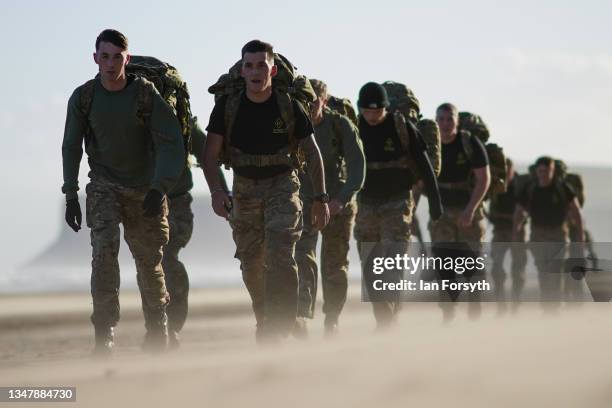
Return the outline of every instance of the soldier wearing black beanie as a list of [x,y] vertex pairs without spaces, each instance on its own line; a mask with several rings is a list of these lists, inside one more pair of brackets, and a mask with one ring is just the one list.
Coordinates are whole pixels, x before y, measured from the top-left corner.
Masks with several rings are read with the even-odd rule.
[[372,302],[373,310],[378,329],[384,329],[395,322],[400,306],[399,291],[380,291],[376,289],[375,282],[396,283],[402,279],[403,270],[399,269],[386,270],[382,276],[373,273],[372,260],[377,257],[391,257],[402,256],[408,253],[414,204],[411,189],[422,178],[427,191],[430,215],[433,220],[440,218],[442,210],[435,174],[426,152],[425,144],[418,130],[399,112],[388,112],[390,102],[385,88],[378,83],[368,82],[360,89],[358,102],[359,110],[359,133],[363,144],[366,161],[366,174],[364,186],[358,195],[358,209],[354,234],[357,241],[363,269],[363,282],[368,301]]
[[359,93],[359,98],[357,103],[360,108],[372,109],[385,108],[389,107],[390,103],[385,88],[381,85],[377,83],[373,82],[367,82],[361,89]]

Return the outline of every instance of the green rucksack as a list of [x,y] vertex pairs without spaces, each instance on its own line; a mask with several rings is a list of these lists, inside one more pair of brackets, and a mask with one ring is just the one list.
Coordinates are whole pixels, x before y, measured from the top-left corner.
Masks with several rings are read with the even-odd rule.
[[[578,199],[580,207],[583,208],[585,201],[585,192],[583,180],[580,174],[568,172],[568,167],[566,163],[559,159],[554,159],[555,165],[554,181],[558,187],[563,181],[570,186]],[[537,183],[536,168],[535,163],[529,166],[530,185],[528,188],[533,189]],[[528,191],[529,200],[530,199],[533,191]]]
[[228,170],[232,165],[245,166],[256,166],[287,165],[297,168],[301,168],[304,161],[303,155],[300,151],[298,141],[295,135],[295,115],[293,101],[308,115],[311,103],[315,101],[317,97],[309,81],[305,76],[296,74],[297,68],[286,58],[282,54],[274,53],[274,62],[277,67],[277,73],[272,82],[273,91],[276,96],[282,118],[288,128],[289,146],[273,155],[252,155],[246,154],[231,146],[231,134],[234,122],[236,118],[242,95],[245,91],[245,84],[241,74],[241,59],[237,62],[211,86],[208,88],[208,92],[214,95],[217,102],[225,95],[227,98],[225,108],[225,130],[224,141],[220,156],[220,161]]
[[480,116],[469,112],[459,112],[459,128],[463,147],[467,156],[471,159],[473,154],[472,145],[470,141],[470,137],[477,137],[485,147],[489,162],[491,177],[491,183],[487,192],[487,198],[497,195],[506,191],[506,180],[507,176],[506,159],[502,147],[493,143],[487,143],[490,137],[490,133],[488,128]]
[[355,126],[358,126],[358,118],[355,110],[351,102],[348,98],[340,98],[335,96],[329,95],[328,98],[327,106],[330,110],[338,113],[341,115],[348,117]]
[[[555,167],[555,171],[553,176],[554,180],[565,180],[568,174],[568,166],[564,161],[559,159],[554,159]],[[529,166],[529,173],[532,178],[536,179],[536,164],[534,163]]]
[[572,188],[576,194],[581,208],[584,207],[585,199],[585,192],[583,180],[581,175],[576,173],[567,173],[565,180]]
[[[190,99],[187,85],[174,67],[153,57],[133,55],[126,67],[126,73],[135,75],[145,80],[138,81],[137,100],[137,116],[145,123],[149,122],[153,107],[153,86],[173,110],[179,121],[187,159],[191,151],[191,116]],[[80,97],[80,109],[85,116],[89,115],[93,98],[94,88],[96,79],[92,79],[81,86]],[[90,135],[90,129],[86,132]]]
[[334,138],[333,143],[337,150],[338,156],[343,156],[342,138],[337,136],[341,136],[342,132],[342,117],[348,118],[351,123],[358,129],[358,118],[355,110],[351,102],[348,98],[341,98],[329,95],[328,98],[328,102],[325,111],[331,118],[334,129]]
[[480,116],[469,112],[459,112],[459,129],[465,130],[474,136],[478,137],[478,138],[483,144],[487,143],[490,137],[490,133],[487,126]]
[[426,146],[427,153],[433,167],[435,175],[439,176],[441,169],[441,144],[439,127],[435,121],[428,119],[422,119],[419,101],[411,90],[403,84],[392,81],[386,81],[382,85],[385,89],[390,102],[389,111],[393,114],[397,112],[402,114],[404,121],[395,115],[395,119],[396,129],[403,145],[408,146],[408,135],[403,122],[408,121],[415,125],[423,140]]
[[387,81],[381,84],[385,88],[390,103],[389,110],[391,112],[398,111],[402,113],[407,120],[411,120],[414,124],[420,119],[420,105],[418,100],[412,91],[406,85],[392,81]]
[[421,119],[415,124],[426,145],[427,152],[434,170],[436,177],[440,176],[442,162],[441,155],[441,141],[440,130],[436,121],[429,119]]

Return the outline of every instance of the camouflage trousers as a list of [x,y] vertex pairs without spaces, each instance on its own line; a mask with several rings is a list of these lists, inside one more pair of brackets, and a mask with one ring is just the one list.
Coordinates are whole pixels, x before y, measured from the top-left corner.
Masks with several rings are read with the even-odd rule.
[[[464,210],[463,208],[450,207],[444,208],[444,212],[438,221],[434,221],[430,220],[428,226],[432,242],[433,254],[437,257],[478,257],[482,252],[483,243],[485,232],[484,223],[483,225],[484,212],[481,205],[475,212],[471,226],[463,228],[458,225],[458,221]],[[445,280],[456,281],[460,278],[468,281],[484,273],[485,272],[465,272],[459,277],[454,271],[442,270],[437,272],[437,276],[438,280]],[[446,306],[453,307],[447,301],[455,301],[461,292],[449,291],[446,292],[440,291],[440,295],[441,305],[444,310]],[[477,301],[479,297],[479,292],[474,292],[470,294],[470,301]]]
[[579,290],[578,285],[565,270],[565,260],[568,254],[569,230],[566,222],[561,225],[553,227],[531,226],[531,234],[529,247],[533,257],[537,269],[541,300],[546,302],[550,305],[558,305],[560,300],[566,295],[571,296]]
[[161,215],[151,218],[144,218],[142,204],[148,189],[127,188],[100,178],[93,177],[86,187],[86,222],[91,231],[92,261],[91,292],[93,299],[93,313],[91,319],[95,326],[115,326],[119,320],[119,300],[120,274],[118,259],[120,240],[119,223],[123,224],[125,239],[136,263],[137,281],[142,298],[145,323],[148,329],[151,319],[155,319],[155,309],[166,305],[170,299],[166,290],[162,264],[163,246],[168,242],[169,228],[167,218],[168,208],[165,198]]
[[302,231],[302,204],[299,198],[299,180],[295,171],[263,180],[253,180],[235,175],[233,185],[233,209],[230,218],[236,249],[235,257],[240,260],[243,280],[250,295],[259,333],[287,336],[294,327],[297,313],[298,295],[298,268],[294,257],[296,244]]
[[[378,257],[393,257],[407,253],[410,241],[413,210],[413,204],[412,195],[407,197],[397,198],[382,202],[375,202],[359,197],[354,234],[357,241],[360,259],[362,264],[362,277],[368,299],[372,304],[374,315],[378,325],[383,326],[387,325],[394,320],[401,307],[399,292],[382,296],[373,290],[373,280],[380,277],[373,274],[373,260]],[[403,270],[389,270],[383,274],[386,282],[399,282],[403,276]]]
[[[328,319],[337,320],[346,301],[348,285],[348,271],[349,263],[348,256],[350,236],[355,217],[356,203],[353,201],[346,204],[345,208],[338,214],[332,217],[329,223],[321,232],[322,239],[321,248],[321,278],[323,293],[323,312]],[[298,317],[313,318],[315,307],[317,291],[318,269],[316,257],[316,249],[319,233],[311,224],[311,212],[312,201],[304,199],[304,227],[301,237],[296,246],[295,258],[298,266],[299,290]]]
[[506,279],[506,273],[503,266],[506,253],[509,251],[511,255],[512,297],[513,300],[518,300],[525,284],[525,269],[527,262],[526,231],[523,227],[521,239],[517,242],[513,242],[512,225],[504,226],[495,225],[493,231],[491,254],[493,261],[491,272],[492,275],[496,300],[505,300],[504,287]]
[[468,228],[459,228],[458,221],[464,209],[460,208],[454,208],[450,207],[444,209],[444,212],[439,220],[435,222],[430,221],[428,227],[431,237],[432,243],[457,243],[462,242],[469,243],[474,250],[481,250],[485,232],[482,221],[484,217],[482,206],[476,211],[472,223]]
[[167,307],[168,325],[169,329],[178,332],[183,328],[188,312],[188,304],[189,282],[187,271],[184,265],[179,259],[179,251],[187,245],[191,238],[193,230],[194,220],[194,215],[191,208],[191,204],[193,200],[190,193],[186,193],[179,196],[168,199],[169,210],[168,219],[170,230],[168,243],[164,248],[162,264],[165,276],[166,284],[171,300]]

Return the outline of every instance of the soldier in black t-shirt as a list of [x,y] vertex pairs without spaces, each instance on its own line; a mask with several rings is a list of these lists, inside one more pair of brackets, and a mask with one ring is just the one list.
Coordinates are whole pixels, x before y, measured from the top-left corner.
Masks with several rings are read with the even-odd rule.
[[541,157],[536,162],[536,173],[537,179],[527,184],[519,194],[517,207],[515,213],[513,229],[515,236],[520,233],[522,224],[528,215],[531,221],[531,235],[530,240],[536,242],[568,242],[567,216],[578,226],[578,242],[584,242],[584,233],[582,229],[582,218],[578,200],[574,191],[565,181],[555,178],[555,161],[548,157]]
[[[438,178],[440,193],[445,211],[439,222],[430,222],[429,227],[434,254],[439,257],[477,257],[481,254],[485,230],[482,220],[484,216],[482,204],[491,180],[488,159],[485,148],[478,138],[458,128],[458,109],[450,103],[444,103],[436,110],[436,121],[440,129],[441,137],[441,172]],[[441,305],[445,321],[454,317],[454,304],[445,301],[457,299],[459,292],[440,292],[443,301]],[[461,277],[453,271],[442,270],[438,272],[438,279],[453,281]],[[471,302],[469,310],[470,315],[476,317],[480,312],[479,303]],[[466,279],[471,279],[476,271],[467,271],[461,275]],[[472,293],[471,298],[477,297],[479,293]]]
[[354,234],[357,241],[363,270],[363,277],[378,327],[383,328],[392,324],[400,308],[399,295],[397,291],[392,295],[388,293],[377,293],[373,287],[374,279],[381,279],[387,282],[398,282],[402,277],[402,270],[385,271],[382,275],[374,275],[371,262],[376,257],[389,257],[402,256],[407,252],[410,239],[413,210],[414,205],[411,190],[419,174],[424,182],[427,192],[431,219],[437,220],[441,215],[440,197],[433,169],[426,153],[424,142],[415,127],[398,112],[392,113],[386,111],[389,103],[385,89],[380,85],[372,82],[363,86],[359,95],[358,105],[360,109],[359,124],[359,133],[363,144],[366,161],[366,174],[364,186],[358,194],[358,210]]
[[[506,275],[503,264],[506,252],[510,249],[511,257],[512,295],[513,301],[517,301],[524,286],[525,279],[524,275],[527,258],[525,242],[525,227],[521,230],[517,241],[513,241],[513,217],[517,202],[519,175],[515,172],[512,161],[506,157],[506,192],[499,194],[492,198],[489,205],[488,218],[493,227],[493,233],[491,255],[493,259],[492,274],[496,299],[500,301],[505,301],[504,286]],[[501,302],[498,306],[503,309],[505,304]]]
[[[440,221],[430,226],[430,230],[433,242],[469,242],[480,243],[484,235],[484,229],[481,221],[483,217],[482,203],[490,182],[489,163],[485,148],[478,138],[470,135],[458,129],[458,110],[453,104],[445,103],[438,108],[436,114],[436,120],[440,128],[442,145],[441,152],[442,164],[438,182],[443,205],[445,209],[444,215]],[[475,182],[469,181],[472,176]]]
[[564,181],[555,176],[555,163],[552,158],[544,156],[539,158],[535,163],[536,171],[536,179],[528,183],[520,192],[514,216],[513,227],[514,238],[518,239],[523,224],[528,216],[531,222],[530,247],[537,269],[543,300],[559,300],[563,261],[566,253],[566,244],[568,240],[568,218],[575,223],[578,231],[577,238],[578,242],[584,242],[584,235],[582,217],[577,197],[571,187]]
[[[277,73],[272,45],[255,40],[243,46],[241,74],[245,82],[245,91],[238,102],[230,133],[226,127],[228,99],[222,98],[217,101],[211,115],[205,152],[205,173],[212,197],[213,208],[216,214],[229,219],[237,249],[235,257],[240,259],[243,279],[251,296],[257,324],[256,339],[260,341],[276,341],[288,336],[296,322],[298,283],[297,267],[294,257],[295,245],[302,231],[302,204],[299,198],[299,180],[297,174],[296,154],[289,137],[294,136],[305,155],[314,191],[311,220],[316,229],[323,229],[329,220],[328,197],[326,193],[322,160],[317,146],[312,135],[313,129],[308,115],[295,100],[290,100],[292,117],[288,118],[288,112],[281,107],[280,99],[288,96],[272,87],[272,77]],[[234,172],[233,203],[220,183],[217,173],[221,153],[229,155]],[[229,146],[224,147],[224,138],[230,135]]]

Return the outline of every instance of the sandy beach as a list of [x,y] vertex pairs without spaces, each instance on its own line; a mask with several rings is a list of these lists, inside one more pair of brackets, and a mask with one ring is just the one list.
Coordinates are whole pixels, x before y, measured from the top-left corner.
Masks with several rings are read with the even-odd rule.
[[[0,170],[3,199],[0,210],[0,407],[169,408],[612,408],[612,132],[612,1],[516,1],[348,2],[320,0],[301,2],[108,0],[103,2],[67,1],[3,1],[0,16],[0,35],[4,40],[0,110]],[[318,301],[307,339],[289,338],[275,346],[255,344],[255,322],[239,259],[248,274],[264,265],[268,308],[284,304],[283,290],[270,290],[273,277],[294,272],[290,247],[300,227],[294,178],[272,177],[299,163],[304,160],[314,195],[326,191],[335,220],[317,242]],[[172,198],[171,242],[163,247],[167,261],[179,252],[189,280],[189,314],[177,349],[153,355],[142,350],[145,328],[138,283],[153,296],[159,281],[158,260],[166,229],[154,215],[160,213],[163,194]],[[514,246],[505,257],[505,297],[501,296],[497,251],[517,234],[494,234],[494,218],[518,225],[519,211],[509,195],[499,201],[483,181],[488,166],[493,186],[501,188],[504,159],[511,159],[516,174],[547,173],[555,182],[570,179],[591,244],[586,260],[571,250],[570,274],[538,274],[536,269],[558,272],[566,252],[558,244],[562,234],[551,229],[569,217],[581,230],[570,189],[541,182],[539,189],[521,181],[510,188],[530,215],[525,229],[531,240],[525,274],[518,272],[524,254]],[[376,294],[404,299],[396,325],[377,331],[371,305],[361,298],[363,248],[382,241],[398,248],[407,234],[407,189],[423,180],[408,253],[371,252]],[[111,358],[94,358],[91,287],[92,263],[96,291],[115,293],[116,259],[120,269],[121,309]],[[340,269],[346,238],[349,211],[335,212],[359,189],[362,208],[350,231],[347,274],[349,291],[336,337],[324,337],[322,305],[323,277],[328,295],[345,284]],[[465,214],[486,190],[486,231],[430,221],[438,213],[431,174],[420,151],[427,140],[430,164],[439,167],[438,184],[447,215]],[[429,251],[431,242],[456,241],[457,237],[486,243],[477,259],[428,264],[425,258],[454,251]],[[7,389],[75,388],[76,400],[50,403],[3,401]],[[224,188],[213,175],[217,162],[235,199],[230,221],[215,214],[212,202]],[[176,303],[185,287],[182,271],[164,264],[166,287]],[[444,319],[437,283],[460,299],[453,319]],[[325,109],[325,96],[343,99],[336,113],[356,112],[358,136],[350,123]],[[516,299],[524,282],[518,309],[492,300]],[[475,274],[465,273],[481,256],[486,259]],[[395,255],[412,259],[408,267],[392,263]],[[474,123],[459,123],[459,112],[471,113]],[[558,309],[533,301],[562,299]],[[400,110],[411,124],[405,129],[396,116]],[[468,141],[461,129],[484,142]],[[554,171],[546,157],[561,161]],[[397,286],[395,270],[405,271]],[[300,277],[302,288],[313,279]]]
[[[514,407],[518,406],[607,407],[612,403],[612,370],[607,351],[612,332],[610,305],[592,303],[563,306],[556,315],[547,315],[534,303],[523,304],[517,313],[498,316],[495,303],[483,303],[480,319],[469,319],[466,304],[459,305],[455,320],[444,325],[437,303],[405,303],[397,327],[383,333],[376,332],[369,304],[359,301],[358,287],[352,287],[339,334],[335,339],[323,339],[321,314],[310,324],[310,339],[306,341],[290,339],[279,347],[257,347],[254,341],[254,323],[245,289],[201,289],[192,292],[190,316],[182,336],[182,348],[159,356],[148,355],[139,350],[144,330],[137,294],[133,292],[122,292],[122,319],[117,329],[115,354],[110,361],[98,361],[89,356],[93,346],[92,329],[88,321],[90,303],[89,294],[4,295],[0,301],[0,386],[74,386],[77,390],[77,402],[53,405],[74,407],[197,406],[307,407],[316,406],[354,407],[388,406]],[[25,403],[0,403],[0,406],[32,406]]]

